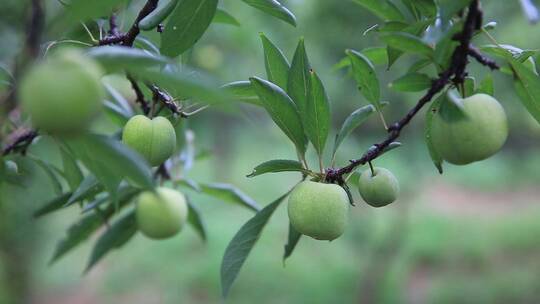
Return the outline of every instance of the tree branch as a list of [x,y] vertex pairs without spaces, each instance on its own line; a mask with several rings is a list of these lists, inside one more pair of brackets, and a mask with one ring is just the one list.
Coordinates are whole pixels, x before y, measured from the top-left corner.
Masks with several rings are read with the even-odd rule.
[[421,109],[426,104],[429,102],[450,83],[458,84],[463,83],[466,73],[466,67],[468,63],[468,56],[471,55],[481,63],[486,65],[493,69],[499,67],[493,64],[491,60],[487,60],[479,52],[471,51],[471,40],[475,31],[481,29],[482,19],[482,12],[480,8],[479,0],[473,0],[468,8],[468,12],[463,29],[454,39],[458,40],[460,43],[453,52],[449,68],[441,73],[437,79],[433,81],[431,86],[427,92],[407,114],[401,119],[395,123],[389,126],[387,138],[381,142],[375,144],[358,159],[351,160],[349,165],[339,168],[327,168],[325,181],[342,185],[345,183],[343,176],[352,172],[357,167],[365,164],[375,159],[383,153],[389,145],[397,139],[403,129]]
[[2,150],[2,155],[4,156],[9,154],[13,152],[19,152],[25,154],[28,147],[32,142],[38,135],[38,132],[34,130],[23,129],[19,129],[12,133],[11,133],[8,139],[9,144],[5,146]]
[[150,108],[148,104],[142,91],[137,82],[133,77],[128,74],[127,78],[130,82],[133,89],[136,95],[136,102],[139,103],[144,114],[147,115],[150,113]]

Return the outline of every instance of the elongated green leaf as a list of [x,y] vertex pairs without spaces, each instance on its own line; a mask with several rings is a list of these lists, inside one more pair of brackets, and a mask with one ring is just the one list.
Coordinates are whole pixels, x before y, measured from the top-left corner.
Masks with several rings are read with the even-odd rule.
[[491,74],[489,72],[480,83],[478,88],[476,91],[476,93],[482,93],[487,94],[493,96],[494,94],[494,89],[493,78]]
[[252,173],[246,176],[249,177],[253,177],[264,174],[268,173],[287,172],[304,172],[305,170],[300,162],[295,160],[287,160],[280,159],[276,160],[272,160],[262,163],[254,168]]
[[285,90],[287,89],[288,80],[288,76],[290,67],[288,62],[286,58],[280,49],[276,46],[262,33],[260,33],[260,37],[263,45],[265,66],[268,80],[273,83]]
[[218,8],[214,16],[213,23],[218,23],[231,25],[236,26],[240,26],[240,24],[238,20],[233,16],[224,10],[219,8]]
[[109,15],[111,11],[113,11],[115,7],[117,7],[122,4],[126,0],[96,0],[92,1],[82,0],[72,0],[66,7],[67,14],[64,16],[71,21],[86,20],[90,19]]
[[134,236],[137,231],[137,226],[134,209],[132,211],[125,215],[114,223],[100,236],[93,249],[88,263],[85,272],[87,272],[109,252],[114,249],[118,249],[130,240]]
[[153,70],[135,71],[134,75],[139,79],[154,83],[172,94],[175,93],[174,96],[181,94],[183,98],[190,98],[210,104],[223,103],[233,100],[224,90],[219,89],[218,85],[214,80],[199,73],[189,73],[183,70],[175,70],[157,71]]
[[426,112],[425,117],[425,126],[424,137],[428,151],[433,162],[439,173],[442,174],[443,172],[443,166],[442,168],[443,159],[437,151],[432,141],[431,128],[432,130],[432,122],[434,115],[436,115],[438,110],[440,106],[441,101],[445,98],[445,94],[442,94],[440,97],[433,101],[429,108]]
[[336,151],[343,141],[354,129],[358,127],[372,114],[376,112],[375,106],[371,105],[367,105],[356,110],[349,115],[344,122],[341,127],[340,131],[336,134],[333,151],[333,155],[335,155]]
[[469,0],[438,0],[439,5],[440,9],[440,13],[442,21],[444,24],[449,20],[458,12],[464,8],[472,2]]
[[371,12],[375,15],[383,20],[388,20],[401,21],[405,20],[404,16],[398,8],[391,2],[387,0],[354,0],[355,3],[359,4]]
[[175,57],[183,53],[194,45],[203,35],[209,26],[213,19],[217,8],[218,0],[182,0],[175,8],[171,14],[161,36],[161,54],[171,57]]
[[[82,210],[82,213],[86,213],[92,211],[93,211],[107,203],[112,203],[108,207],[116,208],[113,203],[114,203],[113,198],[109,195],[105,193],[105,194],[94,200],[85,205]],[[119,189],[118,188],[117,198],[119,202],[128,202],[132,200],[135,196],[141,192],[141,190],[135,188],[128,185],[121,185]]]
[[435,17],[437,13],[437,6],[434,0],[401,0],[406,5],[410,12],[414,15],[417,20],[424,16],[430,18]]
[[243,102],[260,106],[262,106],[262,104],[250,81],[236,81],[234,82],[228,83],[222,86],[221,88],[232,96],[236,100]]
[[49,178],[50,180],[56,195],[60,195],[62,192],[62,185],[59,179],[59,178],[55,172],[61,172],[49,163],[39,158],[29,155],[27,155],[28,158],[34,161],[35,164],[42,169]]
[[238,204],[254,211],[259,211],[260,209],[258,203],[246,194],[241,191],[230,184],[216,183],[205,184],[201,183],[199,185],[202,192],[206,194],[217,198],[226,202]]
[[431,58],[434,50],[427,44],[419,38],[411,34],[403,32],[396,32],[394,33],[389,33],[381,35],[381,39],[391,47],[404,52],[418,54]]
[[397,91],[410,92],[415,92],[422,91],[430,87],[432,81],[428,75],[420,73],[413,72],[415,73],[409,73],[395,80],[389,84],[389,87]]
[[296,26],[296,18],[293,13],[280,3],[276,0],[241,0],[245,3],[265,13],[277,18],[290,24],[293,26]]
[[298,151],[302,155],[304,155],[306,150],[306,139],[300,117],[298,111],[290,97],[279,87],[272,83],[257,77],[252,77],[250,80],[263,105],[272,119],[289,138],[295,145]]
[[380,109],[380,86],[378,78],[374,69],[373,65],[366,56],[356,51],[352,50],[347,50],[346,53],[349,57],[351,61],[353,73],[354,78],[360,91],[369,102],[374,105],[376,109]]
[[[366,48],[360,51],[364,55],[371,61],[373,65],[388,65],[387,49],[383,47],[369,47],[371,48]],[[343,57],[336,65],[334,65],[333,69],[336,70],[347,67],[351,66],[351,61],[348,56]]]
[[95,195],[103,190],[103,185],[101,185],[94,175],[89,174],[83,179],[79,185],[74,191],[64,206],[69,206],[75,203],[89,198]]
[[145,17],[138,23],[138,27],[142,30],[151,30],[157,27],[163,20],[169,16],[177,4],[179,0],[163,0],[158,2],[157,8]]
[[189,210],[188,215],[188,222],[193,228],[202,240],[205,241],[207,240],[206,230],[206,226],[203,221],[201,216],[200,211],[196,205],[191,202],[188,197],[187,201]]
[[33,217],[37,218],[50,213],[58,210],[62,208],[66,203],[71,196],[72,192],[68,192],[61,195],[53,199],[46,203],[40,208],[34,212]]
[[72,191],[76,189],[79,186],[83,179],[83,175],[79,167],[71,153],[71,152],[67,151],[67,148],[61,145],[60,150],[62,159],[64,176],[70,187]]
[[516,92],[525,107],[532,116],[540,123],[540,78],[536,74],[523,64],[514,59],[510,59],[509,62],[513,70],[515,79],[514,86]]
[[102,226],[106,224],[111,217],[115,214],[115,212],[126,206],[131,202],[132,196],[127,195],[125,196],[120,196],[118,200],[118,206],[114,206],[113,204],[108,205],[104,210],[98,208],[92,209],[96,211],[88,214],[87,214],[68,228],[66,236],[57,242],[54,253],[49,263],[52,264],[60,258],[83,242],[87,239]]
[[150,67],[161,66],[167,63],[167,58],[153,54],[147,51],[141,49],[121,46],[102,46],[90,48],[87,54],[99,62],[111,72],[126,70],[139,70]]
[[305,132],[315,148],[315,149],[321,158],[322,156],[330,128],[331,120],[330,111],[330,107],[327,94],[324,87],[323,83],[315,72],[311,70],[310,74],[308,100],[306,107],[306,113],[304,123]]
[[303,38],[301,38],[298,43],[297,47],[294,54],[289,73],[288,79],[287,92],[296,105],[301,117],[304,115],[306,107],[309,87],[309,72],[311,68],[308,57],[306,52]]
[[463,83],[463,89],[464,97],[468,97],[475,93],[476,88],[476,84],[475,79],[474,77],[466,76]]
[[276,209],[289,193],[287,193],[265,207],[247,222],[243,225],[230,242],[227,247],[224,254],[221,266],[221,282],[222,294],[224,298],[227,297],[231,287],[239,273],[241,268],[258,239],[259,239],[264,227]]
[[284,247],[284,249],[283,262],[292,255],[292,254],[302,235],[290,224],[289,223],[289,228],[288,239],[287,243]]
[[104,136],[88,134],[69,141],[69,145],[77,156],[94,175],[102,182],[109,192],[116,191],[117,186],[123,178],[127,178],[131,182],[143,188],[149,189],[153,188],[153,181],[150,169],[147,163],[141,156],[118,141]]

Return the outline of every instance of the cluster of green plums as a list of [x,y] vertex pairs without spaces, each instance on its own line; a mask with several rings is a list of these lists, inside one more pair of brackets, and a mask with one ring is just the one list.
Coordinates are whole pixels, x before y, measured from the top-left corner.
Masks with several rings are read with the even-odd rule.
[[[486,94],[476,94],[461,100],[462,108],[459,115],[445,115],[437,108],[432,120],[431,139],[436,151],[445,161],[457,165],[463,165],[486,159],[501,149],[508,135],[508,129],[505,111],[496,99]],[[296,186],[290,195],[288,205],[288,213],[291,225],[299,232],[319,240],[334,240],[344,232],[348,219],[349,200],[347,194],[343,188],[335,184],[328,184],[310,181],[304,181]],[[399,192],[399,185],[397,179],[389,170],[382,168],[367,169],[360,175],[358,187],[360,195],[365,202],[374,207],[380,207],[385,206],[395,201]]]
[[[300,183],[294,188],[289,197],[288,204],[288,214],[291,225],[299,232],[303,234],[319,240],[334,240],[343,234],[348,221],[348,211],[350,203],[348,196],[344,189],[340,185],[309,181],[305,181]],[[360,176],[358,189],[361,196],[366,203],[374,207],[382,207],[392,203],[396,200],[399,192],[399,183],[395,176],[387,169],[377,167],[372,170],[365,170]]]
[[[113,75],[105,75],[100,65],[76,49],[64,49],[31,67],[22,80],[19,90],[19,95],[24,111],[29,114],[33,126],[41,131],[57,136],[76,136],[87,131],[92,121],[102,110],[105,93],[102,81],[118,90],[133,102],[133,91],[124,78]],[[141,193],[137,199],[136,216],[139,229],[144,235],[154,239],[168,238],[179,232],[187,219],[188,209],[184,195],[176,190],[161,187],[154,190]],[[122,136],[122,142],[137,152],[153,166],[159,166],[174,153],[176,146],[176,133],[169,120],[163,117],[148,118],[142,115],[135,115],[125,125]]]

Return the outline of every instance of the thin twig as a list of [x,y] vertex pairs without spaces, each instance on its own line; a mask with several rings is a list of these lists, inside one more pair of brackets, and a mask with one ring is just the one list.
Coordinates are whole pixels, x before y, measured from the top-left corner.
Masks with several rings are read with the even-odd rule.
[[150,108],[148,104],[142,91],[137,82],[133,77],[128,74],[127,78],[130,82],[133,89],[136,95],[136,102],[139,103],[144,114],[147,115],[150,113]]
[[2,149],[2,155],[4,156],[9,154],[13,152],[19,152],[24,155],[27,149],[34,139],[38,136],[38,132],[34,130],[26,130],[28,129],[23,130],[19,129],[9,135],[8,141],[11,142]]

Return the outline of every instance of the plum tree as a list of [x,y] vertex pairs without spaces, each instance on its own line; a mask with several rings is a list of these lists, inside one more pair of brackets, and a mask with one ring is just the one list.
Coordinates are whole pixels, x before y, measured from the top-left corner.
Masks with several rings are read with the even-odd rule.
[[376,167],[372,170],[365,170],[361,175],[359,181],[359,192],[363,200],[370,205],[374,207],[383,207],[395,201],[399,193],[399,184],[397,178],[392,173],[392,172],[384,168]]
[[147,191],[140,194],[137,200],[136,215],[137,224],[140,231],[146,236],[153,239],[163,239],[171,237],[177,234],[183,227],[187,219],[188,213],[188,209],[185,197],[181,192],[168,188],[160,187],[155,190],[155,192]]
[[462,115],[443,115],[440,110],[433,118],[431,135],[435,148],[444,160],[450,163],[458,165],[463,165],[486,159],[499,151],[505,142],[508,135],[507,117],[504,110],[496,99],[486,94],[476,94],[462,100],[463,108]]
[[327,184],[309,181],[304,181],[297,185],[291,193],[288,202],[288,213],[291,225],[299,232],[319,240],[332,240],[337,238],[343,233],[348,221],[348,217],[349,201],[346,193],[340,186],[333,184]]
[[49,59],[32,67],[21,81],[20,92],[20,98],[23,108],[30,116],[34,126],[48,132],[56,134],[71,134],[79,132],[86,128],[91,120],[98,114],[102,107],[102,99],[104,95],[104,90],[100,81],[102,70],[94,61],[77,51],[69,49],[60,51]]
[[151,119],[142,115],[136,115],[127,122],[124,128],[122,136],[122,142],[142,155],[153,167],[161,164],[173,154],[176,146],[176,134],[174,128],[168,119],[162,117],[158,117]]

